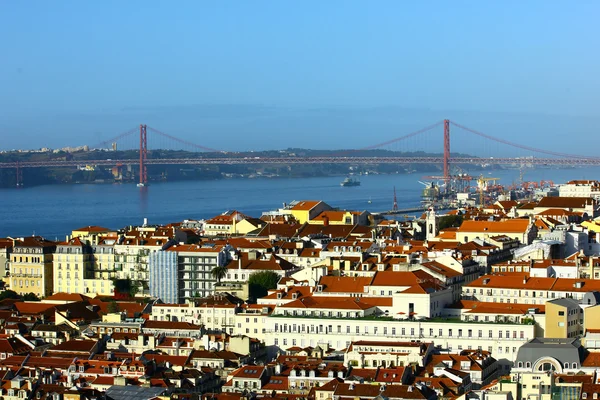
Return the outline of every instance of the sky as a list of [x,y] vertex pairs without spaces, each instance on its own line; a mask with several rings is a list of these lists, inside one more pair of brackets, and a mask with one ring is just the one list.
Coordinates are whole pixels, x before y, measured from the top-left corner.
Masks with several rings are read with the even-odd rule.
[[572,2],[545,0],[461,1],[355,1],[351,0],[253,1],[87,1],[38,1],[20,2],[0,1],[0,149],[50,147],[97,143],[144,123],[181,138],[213,148],[231,150],[300,147],[324,148],[361,147],[400,136],[444,118],[461,118],[460,123],[490,134],[534,146],[585,154],[579,144],[599,145],[600,63],[599,2],[594,0]]

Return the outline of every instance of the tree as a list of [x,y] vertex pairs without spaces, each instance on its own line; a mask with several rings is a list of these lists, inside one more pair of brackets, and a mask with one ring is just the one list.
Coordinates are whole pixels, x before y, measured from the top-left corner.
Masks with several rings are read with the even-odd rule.
[[29,293],[27,294],[26,294],[22,297],[23,301],[40,301],[40,299],[33,293]]
[[20,299],[20,296],[15,291],[11,290],[6,290],[0,293],[0,300],[9,299]]
[[122,297],[134,297],[139,291],[139,287],[138,283],[134,282],[129,278],[124,279],[113,279],[113,283],[115,291],[115,296]]
[[462,224],[463,218],[461,215],[445,215],[447,216],[442,216],[439,221],[439,230],[443,230],[450,227],[458,227]]
[[213,277],[217,280],[217,283],[220,283],[221,279],[226,275],[228,270],[226,266],[217,266],[212,269],[211,273]]
[[249,295],[251,299],[255,299],[266,296],[269,289],[275,289],[281,277],[276,273],[272,271],[262,271],[252,274],[249,278]]

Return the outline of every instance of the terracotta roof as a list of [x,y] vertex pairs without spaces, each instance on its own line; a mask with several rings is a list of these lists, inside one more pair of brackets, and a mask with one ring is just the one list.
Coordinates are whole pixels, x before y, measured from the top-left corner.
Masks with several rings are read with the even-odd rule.
[[323,292],[328,293],[364,293],[364,288],[370,284],[372,280],[372,277],[349,277],[327,276],[322,276],[318,284],[323,285]]
[[[311,296],[300,298],[279,306],[281,308],[293,308],[316,309],[356,310],[366,310],[376,306],[371,302],[369,302],[372,298],[362,298],[358,299],[354,297],[332,297]],[[389,298],[389,304],[391,307],[391,298]]]
[[83,232],[95,233],[104,232],[108,232],[111,230],[110,229],[99,226],[88,226],[76,229],[75,229],[72,231]]
[[72,352],[84,352],[91,353],[92,349],[97,345],[97,341],[93,340],[70,340],[59,344],[55,346],[50,349],[51,351]]
[[237,378],[253,378],[257,379],[265,372],[266,366],[243,366],[234,371],[230,373],[230,376]]
[[559,208],[584,208],[588,205],[594,204],[595,202],[592,198],[586,197],[543,197],[539,202],[536,207]]
[[300,201],[291,208],[292,210],[307,211],[308,211],[312,209],[318,205],[321,201],[310,200],[306,200],[304,201]]
[[57,301],[71,301],[69,302],[84,301],[88,300],[91,298],[84,295],[76,293],[56,293],[52,295],[45,298],[42,302],[46,300]]
[[467,220],[463,221],[459,229],[459,232],[476,232],[499,233],[523,233],[528,229],[529,223],[529,219],[510,219],[512,220],[498,221],[483,221]]

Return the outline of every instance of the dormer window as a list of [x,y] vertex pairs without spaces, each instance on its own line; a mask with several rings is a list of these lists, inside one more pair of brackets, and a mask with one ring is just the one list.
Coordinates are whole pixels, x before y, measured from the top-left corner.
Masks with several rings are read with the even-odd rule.
[[85,367],[83,366],[79,366],[79,372],[83,373],[84,371],[85,373]]

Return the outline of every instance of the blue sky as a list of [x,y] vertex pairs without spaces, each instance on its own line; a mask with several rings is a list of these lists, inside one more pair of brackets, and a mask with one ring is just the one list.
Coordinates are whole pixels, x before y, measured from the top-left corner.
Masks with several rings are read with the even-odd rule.
[[[143,122],[191,141],[200,138],[206,146],[231,149],[287,147],[336,147],[344,130],[350,147],[365,145],[364,135],[377,136],[382,141],[458,113],[462,123],[492,134],[504,135],[534,145],[543,140],[555,148],[562,145],[554,136],[595,139],[600,99],[600,34],[596,17],[600,14],[600,1],[373,1],[131,1],[76,1],[0,2],[0,90],[0,148],[76,145],[94,142],[89,137],[106,139]],[[574,127],[572,132],[547,130],[547,126]],[[508,134],[499,122],[516,121]],[[385,108],[388,113],[371,113],[372,108]],[[319,109],[317,118],[310,110]]]

